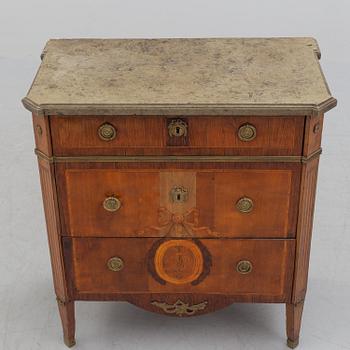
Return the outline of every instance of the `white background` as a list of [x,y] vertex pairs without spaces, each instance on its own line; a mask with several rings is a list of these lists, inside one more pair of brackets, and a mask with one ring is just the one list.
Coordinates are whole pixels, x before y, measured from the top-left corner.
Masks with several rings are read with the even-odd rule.
[[[160,0],[134,1],[80,0],[38,1],[1,0],[0,5],[0,330],[0,350],[65,349],[61,337],[61,329],[54,297],[36,159],[33,154],[34,146],[30,113],[22,107],[20,100],[26,93],[40,62],[39,56],[48,38],[97,37],[150,37],[309,36],[317,37],[322,53],[321,64],[333,94],[338,100],[338,106],[326,115],[323,139],[323,152],[320,165],[308,294],[305,306],[300,349],[316,349],[339,350],[350,349],[350,191],[349,187],[350,167],[349,139],[350,129],[350,79],[349,0],[303,0],[208,1],[180,0],[172,1]],[[285,349],[284,316],[284,305],[237,304],[216,313],[197,318],[175,319],[149,313],[124,303],[77,303],[77,349],[150,349],[154,350],[167,349],[250,349]]]

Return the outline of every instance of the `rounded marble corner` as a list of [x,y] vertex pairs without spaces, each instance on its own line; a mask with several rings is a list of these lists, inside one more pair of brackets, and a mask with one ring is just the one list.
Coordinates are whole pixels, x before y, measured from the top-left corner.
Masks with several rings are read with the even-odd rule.
[[337,99],[331,96],[331,97],[315,106],[313,115],[316,115],[323,114],[335,107],[336,107],[337,103]]
[[317,39],[313,37],[306,37],[306,45],[312,48],[314,52],[319,60],[321,59],[321,53],[319,45]]
[[25,97],[21,100],[24,107],[31,112],[36,115],[41,116],[45,115],[44,110],[41,106],[42,105],[37,104],[33,101],[27,97]]

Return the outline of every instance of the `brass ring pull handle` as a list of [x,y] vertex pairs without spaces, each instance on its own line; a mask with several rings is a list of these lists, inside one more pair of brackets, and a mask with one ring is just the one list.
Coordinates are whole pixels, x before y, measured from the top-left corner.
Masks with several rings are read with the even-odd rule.
[[104,209],[111,212],[114,212],[120,209],[121,205],[121,201],[117,198],[112,196],[113,197],[108,197],[104,200],[103,205]]
[[237,263],[236,268],[237,272],[241,274],[247,274],[251,272],[253,268],[252,264],[251,262],[246,260],[242,260]]
[[188,129],[187,123],[180,119],[173,119],[168,126],[169,135],[172,137],[178,137],[187,136],[187,127]]
[[113,140],[116,136],[117,132],[114,126],[108,123],[105,123],[101,125],[98,130],[98,134],[101,140],[105,141],[109,141]]
[[254,206],[252,199],[251,199],[247,197],[242,197],[237,201],[236,206],[237,210],[242,213],[248,213],[252,211]]
[[249,124],[245,124],[241,126],[240,127],[238,131],[238,136],[241,141],[245,141],[246,142],[251,141],[254,139],[255,139],[257,132],[256,134],[256,129],[253,125]]
[[119,257],[111,257],[107,262],[107,266],[109,270],[116,272],[122,270],[124,266],[124,264],[123,260]]

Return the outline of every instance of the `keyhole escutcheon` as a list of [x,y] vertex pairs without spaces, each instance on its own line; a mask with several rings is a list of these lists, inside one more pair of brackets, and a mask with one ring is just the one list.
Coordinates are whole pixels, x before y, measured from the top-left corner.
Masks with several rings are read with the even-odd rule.
[[181,186],[176,186],[172,188],[170,192],[170,198],[172,202],[177,203],[182,203],[187,201],[188,197],[188,189]]
[[187,129],[188,127],[186,122],[180,119],[173,119],[168,126],[169,135],[172,137],[183,137],[187,136]]

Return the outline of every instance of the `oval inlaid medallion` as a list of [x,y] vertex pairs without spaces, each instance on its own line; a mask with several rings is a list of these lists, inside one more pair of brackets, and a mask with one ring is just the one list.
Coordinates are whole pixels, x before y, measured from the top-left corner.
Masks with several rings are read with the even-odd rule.
[[154,258],[154,266],[157,274],[165,281],[175,284],[182,284],[189,283],[197,279],[201,274],[203,270],[203,256],[199,247],[193,242],[189,240],[168,240],[161,244],[156,250]]

